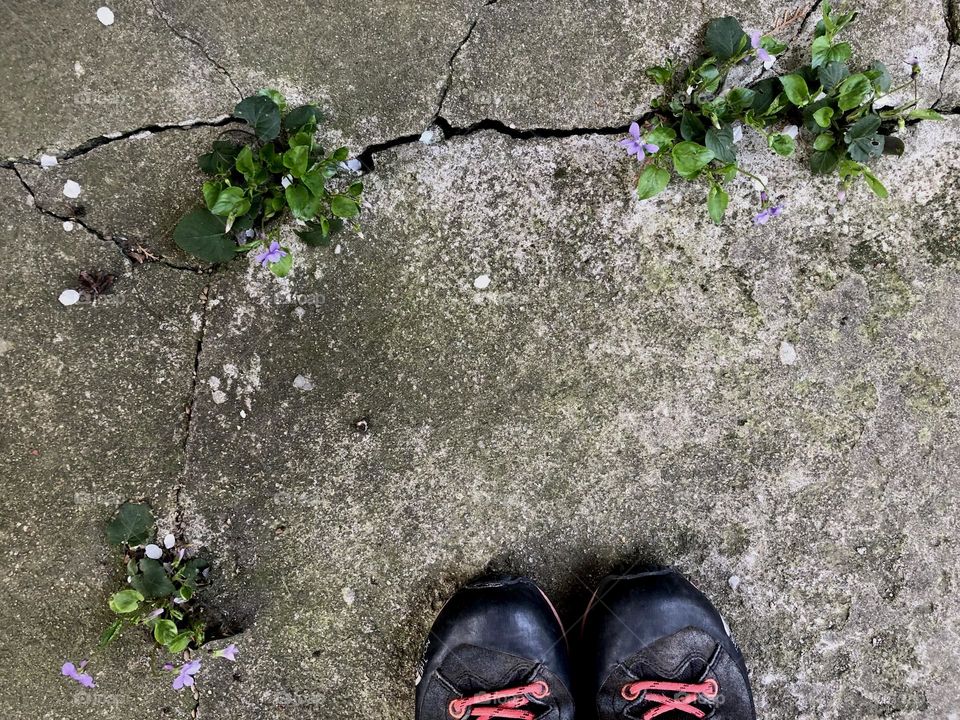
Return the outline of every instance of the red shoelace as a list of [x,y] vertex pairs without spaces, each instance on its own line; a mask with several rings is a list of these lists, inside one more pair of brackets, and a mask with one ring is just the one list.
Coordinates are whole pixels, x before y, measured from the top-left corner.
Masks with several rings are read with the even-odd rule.
[[550,691],[546,682],[537,681],[527,685],[455,699],[450,704],[448,708],[449,715],[457,720],[467,717],[486,718],[499,718],[515,720],[535,720],[535,712],[519,709],[529,703],[528,695],[538,699],[548,696]]
[[[702,697],[711,700],[717,697],[719,690],[717,681],[711,678],[701,683],[683,683],[659,681],[640,681],[624,685],[621,691],[623,698],[629,701],[635,701],[644,693],[644,701],[658,704],[644,713],[642,720],[650,720],[670,711],[686,713],[698,718],[704,718],[706,713],[693,705]],[[675,693],[673,696],[664,695],[659,692]]]

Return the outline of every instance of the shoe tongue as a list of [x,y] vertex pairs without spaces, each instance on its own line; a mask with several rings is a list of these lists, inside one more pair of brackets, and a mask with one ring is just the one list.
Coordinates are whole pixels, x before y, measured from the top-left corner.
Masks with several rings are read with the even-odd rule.
[[644,680],[661,680],[692,683],[701,681],[715,662],[718,649],[718,644],[710,635],[698,629],[691,627],[651,644],[632,657],[626,664],[635,676]]
[[441,670],[445,679],[464,695],[483,692],[491,692],[527,684],[535,673],[538,664],[533,661],[480,647],[463,644],[450,653]]
[[[753,717],[749,687],[740,667],[714,637],[699,629],[691,627],[651,644],[630,658],[624,665],[635,679],[660,680],[685,683],[699,683],[710,677],[718,682],[722,701],[714,704],[710,717],[715,720],[740,720]],[[669,712],[659,716],[657,720],[669,720],[693,717],[687,714]],[[619,695],[619,685],[613,690]]]

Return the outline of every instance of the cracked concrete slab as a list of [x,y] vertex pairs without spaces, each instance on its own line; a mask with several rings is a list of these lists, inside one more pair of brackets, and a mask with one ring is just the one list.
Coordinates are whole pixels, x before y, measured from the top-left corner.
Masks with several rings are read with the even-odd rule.
[[223,67],[246,94],[263,87],[276,87],[296,103],[317,102],[329,116],[333,127],[341,133],[337,141],[356,149],[402,135],[422,132],[433,118],[448,71],[447,63],[482,2],[478,0],[446,0],[430,3],[342,3],[331,0],[309,4],[256,2],[245,5],[245,15],[250,22],[236,23],[229,3],[212,2],[199,5],[181,0],[157,0],[157,5],[173,27],[202,46]]
[[[849,204],[836,208],[831,184],[811,182],[793,159],[774,161],[758,145],[746,148],[746,165],[760,165],[789,205],[780,225],[753,226],[750,188],[734,194],[730,224],[718,229],[706,219],[699,186],[673,188],[654,202],[638,204],[628,194],[635,167],[607,137],[517,141],[489,131],[430,147],[411,145],[384,153],[368,183],[364,238],[342,237],[339,251],[303,251],[290,279],[276,283],[255,268],[213,278],[183,499],[187,526],[227,564],[217,601],[244,622],[247,659],[231,676],[211,677],[200,692],[205,714],[248,718],[288,713],[301,717],[409,717],[419,644],[444,596],[486,566],[527,573],[541,581],[573,620],[601,574],[633,562],[678,564],[714,597],[745,647],[763,718],[947,716],[955,700],[937,691],[959,670],[956,538],[960,495],[950,479],[960,460],[957,418],[960,268],[956,247],[960,121],[911,128],[904,158],[880,161],[878,171],[895,190],[885,203],[858,189]],[[487,291],[473,288],[480,274],[492,277]]]
[[[8,261],[0,292],[6,320],[0,333],[5,513],[0,513],[0,550],[8,564],[0,622],[12,630],[0,647],[0,711],[11,717],[316,718],[411,717],[414,671],[422,639],[439,605],[462,581],[488,567],[537,577],[573,622],[602,574],[637,563],[678,565],[715,599],[743,645],[764,719],[951,717],[960,710],[949,688],[960,669],[958,426],[960,238],[960,118],[909,128],[906,156],[876,163],[892,197],[881,202],[860,187],[839,207],[832,183],[808,176],[804,158],[778,159],[746,138],[744,164],[765,174],[787,205],[778,222],[756,228],[751,187],[738,183],[723,227],[708,222],[700,185],[676,186],[645,204],[630,197],[638,170],[610,137],[653,97],[641,71],[669,51],[692,53],[705,18],[735,11],[749,28],[772,25],[780,8],[735,8],[716,2],[667,14],[648,6],[570,1],[550,7],[520,0],[364,5],[247,5],[241,23],[231,5],[112,4],[117,22],[104,29],[87,6],[19,10],[5,29],[3,87],[24,102],[3,125],[3,153],[27,154],[53,140],[72,157],[51,170],[16,163],[41,212],[11,169],[0,168],[0,254]],[[248,257],[204,275],[167,266],[194,264],[169,242],[172,226],[200,197],[196,156],[226,127],[162,128],[190,117],[216,118],[234,104],[237,86],[246,93],[266,84],[334,110],[322,142],[371,148],[362,236],[343,234],[333,249],[307,249],[283,228],[297,252],[292,277],[275,281]],[[118,578],[101,534],[102,522],[119,501],[146,498],[217,558],[209,601],[238,629],[239,663],[202,673],[198,700],[170,691],[168,677],[134,632],[94,660],[98,694],[80,694],[57,675],[60,662],[83,657],[108,619],[105,601]],[[956,109],[957,77],[946,61],[945,11],[936,1],[884,8],[869,0],[852,43],[892,65],[922,49],[922,98]],[[55,298],[85,268],[116,273],[115,291],[94,305],[60,306]],[[415,141],[443,98],[442,125],[503,124],[427,146]],[[58,97],[119,87],[120,104],[57,105]],[[165,261],[135,267],[112,243],[140,242]],[[797,5],[811,20],[787,30],[805,47],[817,7]],[[569,138],[510,133],[509,127],[571,129]],[[101,132],[145,128],[153,134],[103,142]],[[61,194],[67,178],[84,188],[76,203]],[[85,70],[73,86],[69,74],[75,55]],[[52,215],[83,220],[99,238]]]
[[0,154],[7,158],[36,157],[41,152],[70,149],[94,137],[151,125],[174,124],[198,118],[212,119],[230,112],[239,97],[227,78],[203,56],[199,49],[173,34],[147,0],[122,0],[110,4],[116,19],[108,28],[98,21],[95,6],[72,0],[54,6],[36,2],[4,4],[0,10],[0,45],[3,49],[2,84],[9,100],[0,111]]
[[[106,600],[120,582],[118,561],[104,543],[103,526],[119,503],[129,498],[148,498],[161,516],[174,510],[174,493],[183,470],[184,412],[192,384],[200,277],[155,265],[133,271],[114,247],[75,227],[68,233],[60,222],[39,213],[11,170],[0,170],[0,256],[9,270],[0,281],[0,301],[4,319],[0,335],[0,380],[4,399],[0,406],[0,474],[3,478],[3,511],[0,515],[0,544],[4,567],[0,619],[9,639],[0,644],[0,662],[7,669],[0,678],[0,714],[6,717],[59,718],[164,717],[192,699],[171,696],[159,670],[161,655],[145,651],[142,639],[133,631],[108,650],[89,655],[100,632],[113,620]],[[81,270],[109,272],[118,276],[112,292],[95,302],[64,306],[56,299],[64,288],[75,287]],[[95,693],[66,686],[58,671],[64,660],[77,661],[89,657],[99,685]]]

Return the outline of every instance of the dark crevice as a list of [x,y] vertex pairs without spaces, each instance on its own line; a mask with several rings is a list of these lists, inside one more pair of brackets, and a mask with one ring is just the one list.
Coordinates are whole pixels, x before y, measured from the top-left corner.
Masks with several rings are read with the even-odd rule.
[[151,4],[157,14],[175,36],[199,49],[202,54],[217,70],[221,74],[227,79],[234,88],[241,100],[245,95],[225,67],[215,60],[209,53],[205,46],[199,41],[180,31],[174,26],[172,21],[159,7],[156,0],[151,0]]
[[447,74],[439,95],[437,107],[431,122],[435,123],[441,116],[444,104],[452,83],[454,68],[457,59],[464,46],[469,42],[485,8],[496,4],[499,0],[488,0],[479,7],[475,16],[469,26],[466,33],[453,52],[447,62]]
[[[628,132],[629,124],[618,126],[605,126],[590,128],[579,127],[567,128],[515,128],[497,119],[484,119],[467,126],[454,126],[442,116],[435,118],[433,125],[440,130],[445,139],[466,136],[481,132],[490,131],[519,140],[578,137],[597,135],[601,136],[620,135]],[[420,140],[422,134],[410,134],[367,146],[357,157],[366,172],[375,170],[375,156],[381,153],[398,147],[415,143]],[[640,117],[637,121],[641,124],[656,114],[652,112]]]
[[938,84],[938,96],[937,100],[933,105],[934,108],[938,108],[939,104],[942,100],[944,95],[944,90],[943,85],[950,62],[954,46],[951,42],[948,46],[947,56],[941,72]]
[[947,39],[950,44],[960,44],[960,0],[944,0],[944,8],[947,31]]

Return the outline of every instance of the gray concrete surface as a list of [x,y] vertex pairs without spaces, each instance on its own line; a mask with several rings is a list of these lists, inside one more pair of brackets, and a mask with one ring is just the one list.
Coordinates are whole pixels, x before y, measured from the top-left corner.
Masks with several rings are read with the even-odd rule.
[[[912,52],[922,55],[924,96],[952,114],[946,123],[910,127],[905,157],[877,163],[892,196],[880,202],[860,187],[839,207],[833,185],[809,178],[799,159],[776,159],[745,139],[744,162],[786,197],[785,215],[765,227],[753,226],[751,188],[739,186],[723,227],[708,223],[699,186],[675,186],[650,203],[630,198],[637,167],[602,130],[626,123],[650,99],[640,71],[668,49],[690,53],[703,17],[741,9],[719,2],[662,13],[643,4],[562,2],[548,13],[532,2],[250,7],[242,24],[225,4],[116,5],[116,24],[105,29],[85,4],[21,7],[4,29],[4,90],[24,101],[5,106],[0,156],[23,159],[0,169],[3,328],[0,335],[4,509],[0,516],[3,580],[0,712],[15,718],[411,718],[414,664],[435,610],[458,585],[485,567],[527,573],[540,581],[572,623],[604,573],[637,565],[678,565],[716,600],[745,650],[762,718],[960,718],[960,607],[958,589],[960,278],[960,95],[945,9],[936,1],[893,7],[866,1],[855,44],[893,66]],[[277,281],[246,260],[209,273],[173,246],[170,228],[198,196],[193,158],[229,126],[211,127],[238,95],[267,83],[334,111],[324,139],[363,147],[424,130],[437,112],[457,127],[491,119],[523,128],[580,128],[569,137],[516,139],[488,129],[427,146],[413,141],[379,152],[369,175],[361,235],[343,234],[336,249],[300,248],[291,277]],[[218,558],[208,603],[234,623],[239,662],[203,671],[197,698],[171,691],[158,654],[133,632],[93,659],[98,691],[83,695],[58,676],[62,661],[84,657],[109,617],[105,599],[120,578],[101,526],[118,501],[149,498],[163,521]],[[62,307],[56,297],[83,269],[113,272],[117,285],[96,303]],[[136,102],[64,110],[76,82],[95,81]],[[745,24],[765,27],[791,8],[742,8]],[[64,155],[58,168],[38,168],[35,151],[58,146]],[[70,80],[74,56],[104,72]],[[50,29],[38,44],[13,23]],[[76,202],[61,195],[67,178],[84,188]],[[784,33],[805,43],[813,19]],[[481,273],[492,277],[486,291],[472,285]],[[123,253],[148,251],[142,265]],[[895,33],[901,14],[914,24]]]

